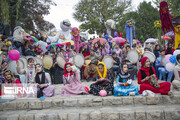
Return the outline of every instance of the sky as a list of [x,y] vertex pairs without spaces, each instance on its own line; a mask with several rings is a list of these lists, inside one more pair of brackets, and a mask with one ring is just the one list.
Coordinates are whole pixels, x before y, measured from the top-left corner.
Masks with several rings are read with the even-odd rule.
[[[52,0],[58,5],[56,6],[51,6],[50,13],[49,15],[45,16],[44,15],[45,20],[46,20],[54,24],[57,30],[60,29],[60,22],[65,19],[69,19],[71,23],[72,27],[79,27],[79,26],[81,23],[77,21],[73,18],[73,13],[76,11],[72,8],[81,0]],[[138,8],[137,7],[139,4],[140,3],[144,1],[147,1],[148,2],[153,0],[132,0],[132,5],[134,10]]]

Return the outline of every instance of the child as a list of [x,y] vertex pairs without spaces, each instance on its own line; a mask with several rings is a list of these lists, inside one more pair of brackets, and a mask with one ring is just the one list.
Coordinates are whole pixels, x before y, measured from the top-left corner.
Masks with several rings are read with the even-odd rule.
[[83,85],[80,80],[79,73],[81,72],[74,66],[73,65],[73,64],[69,62],[67,62],[64,66],[64,71],[63,80],[64,86],[62,87],[61,94],[63,96],[77,95],[82,94],[88,94],[88,92]]
[[138,90],[138,86],[136,86],[132,85],[132,80],[130,78],[131,75],[128,73],[128,68],[127,64],[122,64],[121,67],[121,69],[117,78],[116,79],[116,87],[114,87],[114,96],[122,95],[125,96],[133,94],[134,95],[139,95]]
[[26,83],[32,83],[34,79],[35,75],[35,74],[34,59],[32,58],[30,58],[27,60],[28,66],[27,65],[25,69],[21,69],[19,63],[19,61],[16,61],[17,66],[16,70],[17,68],[17,73],[20,74],[25,74],[26,78],[25,84]]

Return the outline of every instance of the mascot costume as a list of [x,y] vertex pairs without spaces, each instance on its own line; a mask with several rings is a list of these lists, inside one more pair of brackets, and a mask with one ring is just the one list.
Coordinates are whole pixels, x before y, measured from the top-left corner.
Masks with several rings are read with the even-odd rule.
[[111,19],[107,20],[105,24],[107,31],[107,33],[110,39],[114,38],[114,33],[116,28],[115,23],[115,21]]
[[133,28],[134,30],[134,38],[135,36],[135,24],[134,20],[129,20],[127,21],[126,22],[125,28],[126,32],[126,38],[129,42],[130,46],[134,45],[133,44]]
[[79,53],[79,47],[80,35],[79,36],[80,31],[77,27],[73,27],[71,33],[73,35],[74,47],[75,51],[76,49],[76,53]]
[[25,50],[24,43],[26,40],[30,40],[29,36],[30,38],[30,35],[26,33],[22,27],[18,26],[14,28],[13,36],[14,38],[14,43],[15,47],[20,53],[20,55],[24,55]]
[[[162,1],[161,3],[160,1],[160,5],[159,12],[162,26],[161,27],[161,28],[163,32],[164,35],[165,33],[171,31],[171,29],[174,31],[175,35],[175,47],[176,49],[179,43],[180,43],[179,36],[179,28],[178,26],[180,25],[180,23],[177,22],[171,15],[169,11],[168,5],[166,1]],[[172,22],[172,18],[178,25],[179,23],[179,25],[175,28],[174,29]]]
[[175,27],[175,49],[179,47],[178,46],[180,43],[180,25],[179,25]]
[[49,36],[47,39],[47,42],[50,43],[57,42],[55,43],[60,43],[60,45],[63,41],[67,40],[71,40],[71,33],[70,35],[71,28],[71,24],[69,20],[67,19],[63,20],[61,23],[60,21],[60,26],[61,30],[59,32],[58,31],[56,35],[52,37],[53,36]]

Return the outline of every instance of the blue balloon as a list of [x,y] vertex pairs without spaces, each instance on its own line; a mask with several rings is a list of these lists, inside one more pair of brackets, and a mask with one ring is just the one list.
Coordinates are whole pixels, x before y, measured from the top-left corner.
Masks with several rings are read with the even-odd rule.
[[174,64],[175,63],[177,62],[176,57],[175,55],[172,55],[169,59],[170,62]]

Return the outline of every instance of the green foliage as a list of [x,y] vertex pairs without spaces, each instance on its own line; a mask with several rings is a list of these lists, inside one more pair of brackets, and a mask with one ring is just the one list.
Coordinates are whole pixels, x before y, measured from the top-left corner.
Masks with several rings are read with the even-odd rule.
[[94,33],[96,30],[98,34],[99,33],[105,29],[105,24],[106,20],[111,19],[115,20],[116,22],[119,21],[123,13],[131,6],[131,1],[133,0],[81,0],[77,5],[76,4],[74,8],[75,10],[75,14],[74,12],[73,16],[77,21],[82,22],[83,22],[80,26],[80,27],[82,31],[89,30],[90,33]]
[[[18,25],[22,26],[24,29],[28,31],[36,29],[35,28],[35,26],[40,30],[44,31],[48,31],[50,29],[54,28],[54,26],[52,23],[48,23],[50,22],[44,20],[44,15],[48,15],[49,14],[49,10],[51,5],[57,5],[51,0],[6,0],[1,0],[0,7],[1,10],[3,11],[1,15],[0,14],[1,22],[4,22],[10,24],[11,29],[13,30],[14,27]],[[6,3],[8,5],[3,5]]]
[[6,24],[9,24],[9,6],[7,1],[5,0],[1,0],[0,5],[1,14],[0,15],[0,19],[4,21],[3,22]]
[[122,19],[120,21],[117,25],[117,27],[118,31],[122,32],[124,39],[126,36],[125,25],[127,20],[132,19],[135,21],[135,26],[136,38],[134,39],[138,39],[142,42],[148,38],[150,38],[157,37],[157,33],[155,28],[154,27],[154,22],[155,20],[159,20],[159,14],[158,10],[151,5],[151,2],[148,3],[144,1],[145,2],[140,3],[140,5],[138,7],[137,11],[130,12],[123,15]]

